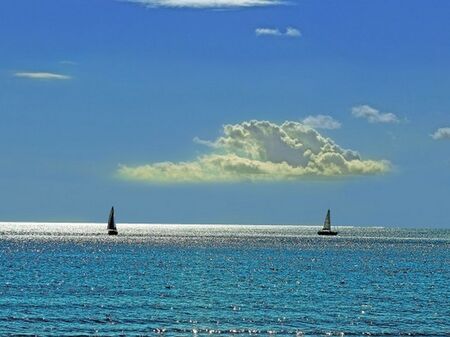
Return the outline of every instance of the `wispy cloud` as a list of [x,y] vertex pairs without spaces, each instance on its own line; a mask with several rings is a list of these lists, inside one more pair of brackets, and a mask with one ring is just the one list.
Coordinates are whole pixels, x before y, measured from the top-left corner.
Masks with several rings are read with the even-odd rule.
[[282,1],[274,0],[118,0],[121,1],[135,3],[143,5],[147,7],[161,7],[184,8],[199,8],[197,9],[208,8],[212,9],[215,8],[219,9],[226,8],[234,8],[257,7],[265,6],[280,5],[284,3]]
[[443,140],[445,139],[450,140],[450,127],[446,127],[444,128],[438,128],[431,136],[433,139],[438,140]]
[[62,60],[58,63],[65,65],[77,65],[77,62],[76,62],[69,60]]
[[194,137],[193,140],[193,142],[198,144],[210,147],[215,148],[216,146],[215,142],[208,140],[203,140],[198,137]]
[[297,29],[292,27],[288,27],[286,30],[285,34],[286,36],[295,37],[300,37],[301,35],[301,34],[300,30]]
[[256,28],[254,33],[258,36],[280,36],[295,37],[299,37],[301,36],[301,32],[297,29],[292,27],[287,27],[285,31],[284,32],[282,31],[278,28],[266,28],[260,27],[262,28]]
[[361,106],[356,106],[351,109],[353,115],[358,118],[363,118],[367,119],[371,123],[395,123],[400,122],[398,118],[395,114],[391,113],[383,113],[376,109],[367,105],[359,105]]
[[256,29],[255,30],[255,34],[259,36],[264,35],[280,36],[282,35],[279,29],[269,28],[258,28]]
[[42,80],[68,80],[72,78],[69,76],[55,73],[45,72],[16,72],[13,76],[24,78]]
[[337,129],[341,127],[341,123],[333,118],[333,117],[326,115],[317,115],[315,116],[309,116],[303,119],[302,123],[316,129]]
[[161,162],[138,166],[120,166],[118,173],[121,178],[145,182],[160,183],[189,183],[255,181],[305,180],[317,177],[339,177],[353,175],[368,175],[384,173],[390,170],[390,162],[383,160],[363,160],[357,152],[341,148],[329,138],[323,136],[315,130],[301,123],[289,121],[279,124],[263,121],[254,120],[233,125],[224,125],[222,136],[211,142],[201,141],[199,142],[209,146],[211,152],[192,161],[184,162]]

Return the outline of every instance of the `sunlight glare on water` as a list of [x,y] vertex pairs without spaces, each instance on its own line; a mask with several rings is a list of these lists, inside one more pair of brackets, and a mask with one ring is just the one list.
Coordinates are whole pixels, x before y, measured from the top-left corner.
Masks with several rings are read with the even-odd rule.
[[449,260],[450,230],[419,230],[349,227],[339,227],[339,237],[318,237],[315,226],[192,225],[118,224],[119,233],[117,237],[106,236],[106,224],[64,223],[0,223],[0,335],[77,336],[151,336],[155,335],[176,336],[237,335],[276,336],[360,336],[364,335],[387,336],[409,335],[426,336],[448,336],[450,311]]

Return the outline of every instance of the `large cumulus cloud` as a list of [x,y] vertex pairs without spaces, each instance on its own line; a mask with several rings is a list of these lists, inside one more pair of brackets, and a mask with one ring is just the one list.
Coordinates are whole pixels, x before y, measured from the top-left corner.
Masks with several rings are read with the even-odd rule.
[[253,120],[233,125],[224,125],[223,130],[223,135],[214,141],[197,141],[210,147],[210,153],[199,157],[195,161],[179,162],[161,162],[138,166],[130,166],[122,165],[119,169],[119,174],[122,178],[150,182],[168,183],[191,182],[220,182],[297,180],[318,177],[337,177],[355,175],[369,175],[387,172],[390,167],[389,162],[382,160],[363,160],[357,152],[341,148],[331,139],[323,136],[314,129],[301,123],[288,121],[280,125],[266,121]]

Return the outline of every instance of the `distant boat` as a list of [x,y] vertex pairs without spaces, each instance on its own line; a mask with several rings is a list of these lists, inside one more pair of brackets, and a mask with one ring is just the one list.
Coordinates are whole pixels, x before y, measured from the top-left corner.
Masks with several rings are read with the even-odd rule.
[[338,232],[336,231],[332,231],[331,228],[331,223],[330,210],[328,210],[326,216],[323,227],[322,229],[318,231],[318,235],[337,235]]
[[112,207],[109,216],[107,228],[109,236],[110,235],[117,235],[118,233],[115,222],[114,217],[114,207]]

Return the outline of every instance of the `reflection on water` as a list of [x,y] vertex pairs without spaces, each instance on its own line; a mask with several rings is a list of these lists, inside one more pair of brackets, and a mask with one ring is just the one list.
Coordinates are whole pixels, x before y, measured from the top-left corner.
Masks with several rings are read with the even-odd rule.
[[118,224],[119,237],[106,236],[106,224],[72,224],[0,223],[0,335],[77,336],[201,336],[212,335],[299,336],[354,335],[396,336],[400,335],[447,336],[450,331],[449,230],[419,230],[341,227],[339,237],[317,237],[317,227],[297,226],[175,225]]
[[[192,243],[213,240],[218,242],[231,243],[235,240],[253,240],[257,241],[266,239],[276,244],[281,240],[285,243],[289,243],[309,238],[317,239],[317,230],[322,227],[314,226],[272,225],[205,225],[183,224],[131,224],[123,223],[118,225],[120,236],[116,238],[114,242],[162,242],[167,241],[171,243],[187,240],[194,242]],[[104,241],[111,242],[112,238],[107,236],[106,223],[17,223],[0,222],[0,235],[2,239],[22,240],[90,241]],[[333,240],[350,239],[411,240],[450,240],[450,230],[442,229],[416,229],[369,227],[336,226],[340,235]]]

